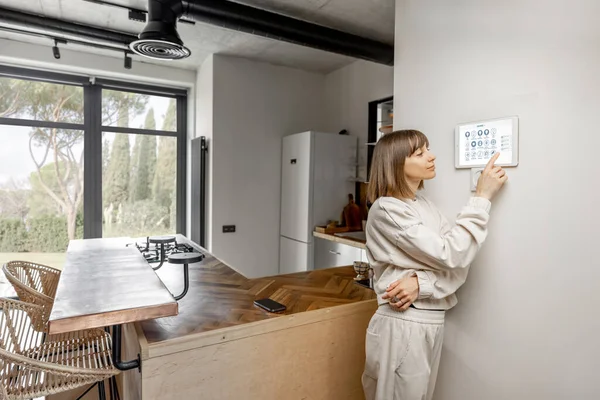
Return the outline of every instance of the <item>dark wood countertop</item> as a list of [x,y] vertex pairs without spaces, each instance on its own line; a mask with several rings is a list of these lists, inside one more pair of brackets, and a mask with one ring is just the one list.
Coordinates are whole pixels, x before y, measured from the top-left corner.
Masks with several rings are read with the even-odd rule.
[[[187,295],[179,301],[179,314],[175,316],[140,322],[140,326],[149,346],[166,341],[182,339],[188,336],[225,328],[316,310],[376,299],[375,293],[371,290],[354,283],[355,274],[351,266],[326,269],[253,279],[248,279],[191,242],[187,242],[202,251],[206,256],[202,262],[190,265],[190,286]],[[156,272],[172,293],[179,292],[183,284],[183,266],[166,264]],[[252,304],[254,300],[268,297],[287,306],[287,310],[279,314],[270,313]],[[178,235],[178,242],[186,239],[182,236]]]

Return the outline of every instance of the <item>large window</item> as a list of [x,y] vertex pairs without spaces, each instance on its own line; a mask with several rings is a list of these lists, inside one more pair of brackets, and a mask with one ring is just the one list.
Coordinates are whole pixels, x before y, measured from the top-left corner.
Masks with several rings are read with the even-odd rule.
[[177,191],[177,139],[176,135],[177,123],[176,100],[158,96],[147,96],[124,92],[106,90],[102,92],[103,100],[103,124],[125,128],[135,127],[144,131],[136,133],[122,133],[104,132],[102,143],[103,237],[118,237],[122,236],[139,237],[176,232]]
[[69,239],[81,238],[83,233],[83,196],[84,184],[83,163],[84,127],[83,86],[52,83],[0,77],[0,115],[8,124],[0,124],[0,264],[12,259],[22,258],[17,253],[27,252],[29,260],[62,266],[64,258],[63,254]]
[[83,87],[77,85],[59,84],[11,78],[0,76],[0,117],[16,119],[64,123],[84,124]]
[[25,259],[61,268],[69,240],[80,238],[127,236],[133,237],[180,232],[185,232],[185,124],[186,97],[183,91],[98,80],[92,84],[86,78],[30,71],[0,66],[0,264],[16,259]]
[[54,264],[62,264],[64,250],[70,239],[83,237],[83,132],[75,130],[0,125],[0,263],[19,258],[15,253],[28,252],[30,261],[50,261]]

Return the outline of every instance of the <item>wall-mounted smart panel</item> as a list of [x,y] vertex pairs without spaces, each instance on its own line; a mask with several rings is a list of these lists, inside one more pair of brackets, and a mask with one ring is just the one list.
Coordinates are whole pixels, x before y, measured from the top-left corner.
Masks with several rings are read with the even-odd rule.
[[518,139],[519,133],[517,116],[460,124],[455,127],[455,168],[475,168],[485,166],[488,161],[495,153],[500,152],[500,155],[495,165],[506,167],[513,167],[518,165]]

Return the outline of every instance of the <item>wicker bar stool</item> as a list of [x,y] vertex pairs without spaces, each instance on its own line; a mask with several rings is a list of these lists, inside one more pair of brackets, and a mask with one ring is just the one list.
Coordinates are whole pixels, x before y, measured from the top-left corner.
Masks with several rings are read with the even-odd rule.
[[[34,313],[31,317],[32,324],[37,331],[42,332],[47,332],[47,325],[54,301],[61,271],[46,265],[25,261],[11,261],[3,265],[3,271],[7,279],[12,285],[20,300],[26,303],[33,304],[41,307],[42,313]],[[116,381],[113,376],[109,382],[111,399],[116,399],[120,398],[117,387]],[[99,398],[105,398],[105,389],[104,382],[98,382]],[[75,334],[81,336],[92,334],[99,330],[93,329],[88,331],[73,332],[71,335]],[[92,385],[88,390],[93,389]],[[52,336],[48,339],[52,340]]]
[[38,330],[45,330],[52,308],[61,271],[57,269],[41,264],[24,261],[11,261],[3,265],[3,271],[7,279],[12,285],[20,300],[24,302],[38,305],[43,308],[42,318],[38,321],[34,321],[35,325]]
[[[10,299],[2,298],[0,302],[0,366],[1,398],[9,400],[36,398],[58,393],[102,381],[112,377],[119,372],[112,364],[110,335],[101,329],[92,329],[57,335],[49,335],[43,340],[44,333],[35,328],[33,321],[43,319],[43,307]],[[105,398],[102,392],[100,398]]]

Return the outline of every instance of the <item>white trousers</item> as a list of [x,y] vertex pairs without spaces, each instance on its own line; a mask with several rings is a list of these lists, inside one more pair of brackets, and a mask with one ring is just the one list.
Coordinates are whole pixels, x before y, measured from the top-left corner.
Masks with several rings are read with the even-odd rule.
[[366,400],[431,400],[433,395],[442,347],[444,323],[444,311],[437,311],[419,310],[411,307],[405,312],[396,311],[386,304],[380,306],[370,321],[366,336],[366,361],[362,381]]

